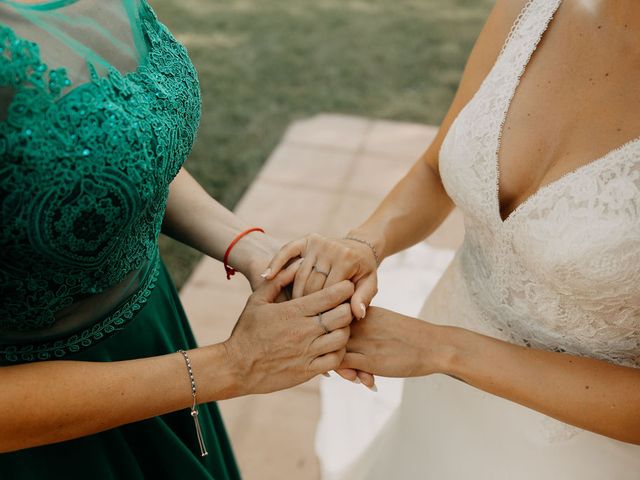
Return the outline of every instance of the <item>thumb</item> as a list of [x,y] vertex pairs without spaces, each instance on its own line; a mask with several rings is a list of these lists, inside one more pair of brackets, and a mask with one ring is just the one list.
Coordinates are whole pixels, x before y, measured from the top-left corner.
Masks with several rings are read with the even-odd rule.
[[274,303],[284,288],[291,284],[295,278],[298,269],[302,262],[302,259],[301,258],[279,273],[271,280],[266,281],[253,293],[252,298],[259,303]]
[[366,311],[374,297],[378,293],[377,282],[377,275],[375,271],[359,280],[355,285],[355,291],[351,299],[351,307],[353,315],[357,319],[362,319],[366,315]]

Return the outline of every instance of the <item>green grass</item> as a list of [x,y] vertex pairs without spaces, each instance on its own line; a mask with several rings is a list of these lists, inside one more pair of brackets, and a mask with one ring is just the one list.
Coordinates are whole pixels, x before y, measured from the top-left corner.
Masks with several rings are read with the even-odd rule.
[[[203,98],[202,117],[198,137],[187,167],[211,194],[227,207],[233,208],[292,121],[322,112],[336,112],[380,118],[438,124],[443,117],[454,93],[467,56],[493,2],[484,0],[154,0],[153,4],[160,18],[187,47],[199,73]],[[163,237],[160,245],[177,285],[183,284],[199,255],[187,248]]]

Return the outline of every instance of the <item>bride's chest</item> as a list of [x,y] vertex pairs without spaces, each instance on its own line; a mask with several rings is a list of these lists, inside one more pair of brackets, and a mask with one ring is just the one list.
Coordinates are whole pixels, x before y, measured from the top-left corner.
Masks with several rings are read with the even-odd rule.
[[569,296],[574,301],[597,304],[603,301],[619,301],[630,306],[640,307],[640,158],[621,159],[604,168],[586,169],[570,179],[542,192],[510,221],[503,225],[504,229],[495,231],[495,236],[504,247],[505,258],[496,257],[496,268],[506,262],[517,262],[533,281],[543,285],[560,296]]
[[443,144],[440,156],[440,171],[445,189],[464,215],[467,238],[484,260],[478,263],[484,269],[483,276],[501,277],[506,284],[526,280],[531,285],[539,284],[559,295],[585,299],[617,299],[640,306],[640,141],[615,150],[593,163],[586,165],[543,187],[526,200],[504,221],[500,218],[498,200],[498,179],[495,153],[497,122],[490,116],[483,122],[478,121],[481,112],[489,107],[490,97],[483,97],[467,105],[453,124]]

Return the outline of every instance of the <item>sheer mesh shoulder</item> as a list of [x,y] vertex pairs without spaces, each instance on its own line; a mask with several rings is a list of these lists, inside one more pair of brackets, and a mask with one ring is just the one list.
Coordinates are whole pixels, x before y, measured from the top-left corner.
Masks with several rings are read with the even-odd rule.
[[46,2],[39,4],[23,4],[2,0],[0,4],[0,12],[2,23],[11,28],[16,35],[38,45],[41,61],[52,66],[64,66],[71,80],[75,83],[89,81],[88,61],[100,72],[105,73],[111,68],[115,68],[124,73],[135,70],[148,51],[141,31],[140,0],[103,1],[69,0]]
[[0,276],[0,358],[9,362],[51,358],[84,348],[122,327],[143,304],[154,283],[158,265],[157,242],[170,184],[191,149],[201,112],[198,78],[185,50],[162,25],[146,2],[123,1],[65,0],[41,4],[41,9],[0,0],[0,85],[4,117],[0,124],[0,206],[2,210]]

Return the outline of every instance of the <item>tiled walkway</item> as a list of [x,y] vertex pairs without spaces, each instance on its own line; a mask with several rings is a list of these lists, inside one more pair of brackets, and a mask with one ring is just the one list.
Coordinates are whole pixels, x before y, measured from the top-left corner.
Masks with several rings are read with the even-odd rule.
[[[407,171],[432,140],[437,130],[433,127],[416,124],[374,120],[349,116],[325,114],[293,123],[238,206],[235,212],[250,223],[262,226],[271,234],[285,241],[313,232],[329,235],[344,235],[348,229],[359,224],[370,214],[393,186]],[[220,403],[222,410],[245,480],[315,480],[319,478],[319,464],[314,452],[314,436],[320,412],[319,382],[317,379],[295,388],[270,395],[245,397]],[[227,339],[250,293],[248,281],[236,276],[231,283],[226,280],[221,264],[206,257],[198,266],[180,293],[199,342],[204,345]],[[455,212],[429,240],[432,245],[447,248],[456,248],[463,236],[459,213]]]

